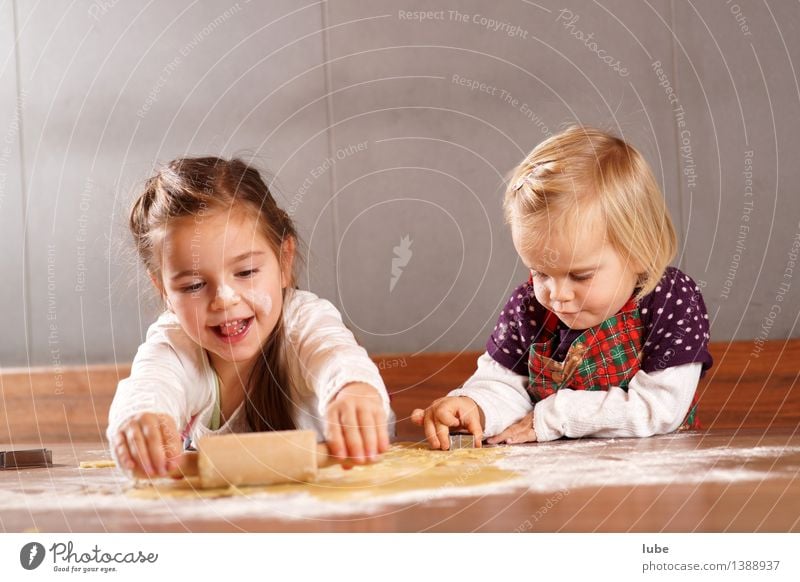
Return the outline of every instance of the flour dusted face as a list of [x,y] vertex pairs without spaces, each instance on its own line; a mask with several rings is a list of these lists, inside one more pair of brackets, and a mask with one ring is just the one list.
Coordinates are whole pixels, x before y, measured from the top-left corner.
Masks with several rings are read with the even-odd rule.
[[259,229],[253,214],[242,210],[226,211],[221,210],[196,217],[189,217],[176,221],[166,230],[162,244],[162,276],[165,293],[184,331],[197,343],[207,350],[217,372],[228,363],[251,363],[276,326],[282,307],[282,293],[291,272],[291,258],[283,264]]
[[519,225],[512,225],[512,236],[517,253],[531,271],[536,299],[570,328],[580,330],[595,326],[617,313],[632,296],[638,279],[637,271],[629,258],[619,253],[606,239],[604,226],[590,223],[573,234],[553,233],[542,245],[532,246],[526,239],[524,228]]
[[217,289],[217,297],[224,301],[232,301],[239,298],[234,290],[230,287],[225,284]]
[[268,294],[260,293],[254,290],[251,292],[246,292],[246,297],[252,304],[260,306],[263,312],[268,313],[272,311],[273,304],[271,296]]

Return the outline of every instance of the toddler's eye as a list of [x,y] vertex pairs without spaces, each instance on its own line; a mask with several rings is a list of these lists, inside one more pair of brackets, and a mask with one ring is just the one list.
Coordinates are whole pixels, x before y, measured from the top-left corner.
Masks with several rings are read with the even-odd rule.
[[250,277],[255,274],[259,272],[259,269],[252,269],[243,271],[237,273],[237,276],[244,278]]
[[544,279],[548,276],[544,274],[535,270],[531,269],[530,272],[532,277],[540,279]]
[[583,275],[572,275],[573,280],[578,281],[584,281],[588,280],[592,278],[593,274],[587,274]]
[[198,291],[202,288],[203,284],[199,282],[192,285],[182,288],[181,291],[185,293],[193,293]]

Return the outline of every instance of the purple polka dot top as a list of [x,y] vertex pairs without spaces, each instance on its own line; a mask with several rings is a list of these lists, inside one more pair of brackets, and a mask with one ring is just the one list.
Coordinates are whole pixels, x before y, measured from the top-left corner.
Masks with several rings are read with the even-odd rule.
[[[683,364],[696,362],[702,364],[702,374],[712,366],[713,360],[708,350],[709,324],[706,307],[699,288],[691,278],[676,268],[668,267],[654,290],[639,301],[639,309],[644,328],[641,368],[646,374]],[[535,299],[533,286],[527,281],[516,288],[501,312],[496,325],[486,345],[487,352],[497,362],[520,375],[528,375],[528,354],[531,345],[542,340],[538,339],[541,329],[539,325],[548,311]],[[559,337],[554,356],[555,360],[562,361],[572,342],[581,334],[583,330],[572,330],[559,320],[558,333]]]

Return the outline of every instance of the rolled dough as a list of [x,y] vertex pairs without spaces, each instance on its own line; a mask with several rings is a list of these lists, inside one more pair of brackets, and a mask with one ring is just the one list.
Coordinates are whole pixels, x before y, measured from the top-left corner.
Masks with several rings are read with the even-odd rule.
[[156,499],[166,497],[191,498],[210,498],[257,494],[282,494],[305,493],[329,501],[343,501],[367,499],[409,491],[432,490],[467,487],[505,482],[520,477],[516,472],[498,468],[495,463],[503,454],[504,447],[442,451],[429,450],[427,444],[407,443],[395,443],[383,457],[381,462],[370,465],[357,466],[346,470],[339,466],[322,468],[315,483],[296,483],[258,487],[232,487],[199,490],[197,478],[140,482],[127,492],[129,496],[142,499]]

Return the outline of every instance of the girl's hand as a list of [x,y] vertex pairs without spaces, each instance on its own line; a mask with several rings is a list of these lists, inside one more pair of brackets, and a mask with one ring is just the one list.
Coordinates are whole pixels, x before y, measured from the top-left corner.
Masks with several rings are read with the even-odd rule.
[[386,416],[382,400],[376,388],[368,384],[355,382],[341,389],[328,406],[326,418],[327,430],[326,440],[332,456],[341,459],[347,459],[360,464],[377,460],[378,455],[388,451],[389,441]]
[[499,434],[488,439],[487,442],[491,444],[518,444],[528,442],[536,442],[537,438],[534,428],[534,421],[533,412],[530,412],[520,420],[512,424]]
[[467,429],[474,437],[476,449],[480,447],[482,439],[484,420],[483,412],[474,400],[468,397],[459,396],[440,398],[436,400],[425,410],[419,409],[414,410],[411,417],[412,422],[420,426],[424,426],[425,434],[432,449],[449,450],[449,436],[451,429]]
[[182,452],[182,443],[173,419],[169,415],[154,413],[140,413],[125,421],[111,444],[115,449],[122,468],[135,477],[166,477],[170,470],[178,467],[178,460]]

